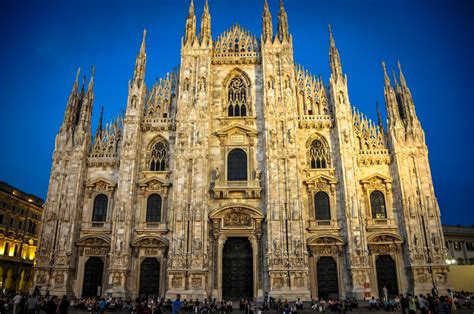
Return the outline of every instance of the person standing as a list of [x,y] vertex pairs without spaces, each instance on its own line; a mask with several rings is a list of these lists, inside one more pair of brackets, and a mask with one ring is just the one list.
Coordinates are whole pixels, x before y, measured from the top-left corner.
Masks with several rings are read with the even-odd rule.
[[416,302],[415,298],[411,295],[409,293],[408,298],[408,313],[411,314],[416,314],[417,309]]
[[30,295],[26,302],[26,304],[27,314],[36,314],[37,311],[39,306],[39,301],[37,297],[37,296]]
[[17,314],[17,310],[18,312],[20,309],[20,305],[23,298],[23,297],[19,291],[13,299],[14,303],[13,308],[13,314]]
[[46,303],[46,314],[56,314],[58,306],[56,301],[57,297],[55,296],[51,296],[51,297]]
[[383,286],[383,301],[386,302],[388,301],[388,291],[386,287],[387,286]]
[[66,295],[64,295],[59,305],[59,310],[60,314],[67,314],[70,304],[68,300]]
[[180,311],[182,307],[182,303],[180,299],[180,294],[177,294],[176,300],[172,302],[172,314],[178,314]]

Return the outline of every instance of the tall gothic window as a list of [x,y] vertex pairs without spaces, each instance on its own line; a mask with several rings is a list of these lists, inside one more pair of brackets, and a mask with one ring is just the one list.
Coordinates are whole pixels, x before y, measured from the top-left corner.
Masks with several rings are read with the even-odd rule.
[[383,193],[377,190],[374,190],[370,195],[370,201],[372,213],[372,218],[375,219],[383,219],[387,218],[386,210],[385,201]]
[[229,84],[228,89],[228,96],[227,100],[228,104],[228,116],[246,116],[248,111],[248,103],[247,86],[242,77],[239,76],[232,79]]
[[97,222],[101,222],[106,221],[108,202],[108,198],[105,194],[100,194],[95,197],[94,202],[93,212],[92,221]]
[[331,219],[330,214],[330,210],[329,197],[327,193],[323,192],[317,192],[314,197],[315,211],[315,216],[316,220],[329,220]]
[[150,158],[150,170],[153,171],[163,171],[168,169],[168,145],[165,143],[160,141],[155,144],[152,150]]
[[328,165],[328,153],[322,141],[315,139],[311,144],[309,151],[310,167],[313,169],[326,168]]
[[234,149],[229,152],[227,162],[227,181],[247,181],[247,154],[241,149]]
[[160,195],[156,194],[153,194],[148,197],[147,204],[146,222],[159,222],[161,221],[162,199]]

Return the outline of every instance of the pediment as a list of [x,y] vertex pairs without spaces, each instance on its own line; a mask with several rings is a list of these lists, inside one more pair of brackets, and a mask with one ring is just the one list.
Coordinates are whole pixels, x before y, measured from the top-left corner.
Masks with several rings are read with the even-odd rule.
[[318,174],[318,175],[311,177],[305,181],[308,184],[314,184],[322,182],[328,184],[335,184],[338,182],[337,179],[331,176],[324,174]]
[[320,236],[316,236],[310,237],[307,241],[308,245],[337,245],[341,246],[345,244],[345,243],[344,239],[338,236],[332,235],[318,235]]
[[241,216],[248,216],[253,219],[264,219],[264,215],[259,209],[245,205],[241,205],[235,204],[237,205],[233,205],[227,206],[220,208],[214,210],[209,213],[209,219],[221,219],[227,217],[231,217],[233,213],[237,213]]
[[147,178],[139,182],[139,186],[142,188],[147,188],[153,190],[158,190],[162,187],[168,187],[170,184],[168,182],[157,176],[153,176],[148,178]]
[[386,176],[379,173],[375,173],[359,181],[363,184],[367,184],[378,181],[380,182],[380,181],[384,183],[384,184],[393,182],[391,178]]
[[135,247],[167,247],[169,246],[169,242],[167,238],[156,236],[143,236],[133,241],[132,246]]
[[115,189],[116,185],[116,183],[114,183],[104,178],[99,178],[92,180],[87,183],[86,186],[89,190],[106,191],[111,191]]
[[378,244],[397,243],[403,243],[403,240],[399,235],[391,233],[377,233],[368,237],[367,242],[370,244]]
[[111,241],[109,237],[96,235],[92,236],[86,236],[78,240],[76,244],[79,246],[92,246],[109,247],[111,243]]
[[256,136],[258,135],[258,131],[256,129],[246,126],[239,124],[234,124],[236,125],[231,125],[223,128],[215,133],[217,136],[222,137],[228,136],[234,134],[240,134],[248,136]]

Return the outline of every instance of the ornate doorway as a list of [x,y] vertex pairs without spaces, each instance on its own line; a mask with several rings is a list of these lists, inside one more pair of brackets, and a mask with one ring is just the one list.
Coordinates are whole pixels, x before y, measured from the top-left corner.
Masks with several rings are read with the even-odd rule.
[[139,292],[140,296],[147,297],[158,297],[159,293],[160,275],[160,264],[156,258],[145,258],[141,264],[140,271],[140,283]]
[[85,297],[91,297],[100,296],[102,292],[102,280],[104,267],[104,263],[100,257],[90,257],[88,261],[86,262],[85,266],[83,287],[82,296]]
[[377,282],[379,293],[380,298],[384,297],[383,296],[383,287],[385,286],[388,292],[388,296],[394,296],[398,294],[398,287],[397,280],[396,267],[395,262],[390,255],[379,255],[376,259]]
[[317,263],[317,274],[318,290],[318,294],[319,298],[327,299],[329,297],[337,298],[339,293],[338,288],[338,283],[337,264],[333,258],[328,256],[320,257]]
[[223,251],[222,287],[222,291],[223,299],[229,300],[227,299],[235,300],[245,298],[253,299],[253,266],[252,247],[247,237],[228,237],[225,243]]

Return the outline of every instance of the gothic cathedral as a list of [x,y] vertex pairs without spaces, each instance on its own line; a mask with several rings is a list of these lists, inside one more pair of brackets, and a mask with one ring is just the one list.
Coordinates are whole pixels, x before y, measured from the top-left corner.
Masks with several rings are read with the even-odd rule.
[[329,57],[331,74],[328,83],[294,63],[292,40],[283,3],[279,7],[277,30],[273,32],[271,14],[266,0],[262,17],[262,35],[258,38],[236,24],[216,38],[211,37],[211,18],[207,0],[201,18],[200,33],[196,34],[196,14],[191,0],[182,44],[180,66],[150,87],[145,84],[146,63],[145,31],[130,83],[125,113],[103,126],[101,117],[94,137],[91,131],[91,114],[94,98],[94,72],[86,88],[84,79],[80,88],[77,76],[68,100],[63,123],[57,135],[34,281],[44,291],[81,297],[104,295],[120,297],[155,296],[193,298],[239,299],[245,297],[259,301],[265,295],[292,300],[322,297],[378,297],[385,285],[390,295],[404,292],[425,293],[435,285],[440,289],[446,288],[448,269],[444,261],[445,249],[438,206],[434,191],[423,130],[417,117],[411,94],[399,63],[399,74],[390,79],[383,63],[385,103],[388,117],[386,130],[380,120],[376,124],[350,104],[347,82],[333,36],[329,29]]

